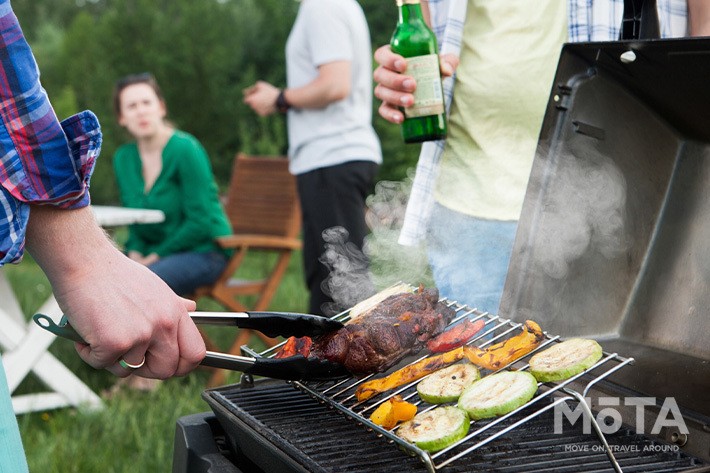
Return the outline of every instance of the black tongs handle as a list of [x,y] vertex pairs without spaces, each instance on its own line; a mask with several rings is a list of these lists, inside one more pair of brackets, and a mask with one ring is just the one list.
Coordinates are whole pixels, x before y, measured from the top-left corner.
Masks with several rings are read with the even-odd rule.
[[269,337],[284,336],[294,336],[298,337],[307,336],[317,336],[337,330],[344,326],[341,322],[317,315],[283,312],[193,312],[189,314],[196,324],[203,324],[233,326],[260,331]]

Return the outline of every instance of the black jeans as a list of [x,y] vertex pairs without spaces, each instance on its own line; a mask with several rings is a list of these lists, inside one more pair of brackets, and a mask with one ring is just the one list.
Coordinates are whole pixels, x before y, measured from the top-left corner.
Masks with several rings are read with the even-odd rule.
[[[333,264],[333,258],[326,255],[326,240],[334,227],[341,227],[345,232],[340,231],[340,235],[347,238],[340,247],[346,250],[348,255],[335,255],[341,258],[345,257],[351,259],[350,272],[344,277],[353,278],[367,278],[367,259],[362,252],[363,243],[368,230],[365,220],[365,199],[371,190],[379,165],[370,161],[351,161],[343,164],[318,169],[297,176],[297,183],[303,218],[303,259],[306,284],[310,292],[309,312],[314,314],[331,315],[339,309],[333,305],[333,289],[328,287],[328,280]],[[330,286],[339,284],[338,281],[331,281]]]

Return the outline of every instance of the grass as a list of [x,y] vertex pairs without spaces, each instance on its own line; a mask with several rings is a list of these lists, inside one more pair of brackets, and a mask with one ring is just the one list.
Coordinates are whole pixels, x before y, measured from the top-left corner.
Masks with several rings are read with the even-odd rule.
[[[186,377],[163,381],[155,392],[146,393],[123,390],[109,399],[104,398],[105,408],[98,411],[70,408],[20,415],[18,419],[30,471],[47,473],[92,472],[170,472],[172,465],[173,437],[178,417],[210,410],[200,395],[206,388],[210,372],[204,369],[197,369]],[[51,287],[37,266],[28,255],[20,265],[11,265],[4,268],[17,295],[24,312],[29,318],[50,294]],[[117,378],[105,371],[96,370],[87,365],[78,357],[71,342],[58,338],[49,350],[91,388],[95,392],[99,393],[110,388]],[[307,307],[307,293],[303,282],[300,252],[292,258],[287,274],[272,302],[271,309],[304,312]],[[235,329],[210,327],[208,331],[209,337],[226,349],[235,334]],[[37,392],[47,390],[38,379],[30,374],[13,394]],[[259,256],[248,262],[249,273],[260,273],[269,260]],[[199,310],[224,310],[212,301],[204,299],[197,302]],[[230,373],[226,383],[238,382],[239,373]],[[253,337],[251,347],[260,347],[257,339]]]

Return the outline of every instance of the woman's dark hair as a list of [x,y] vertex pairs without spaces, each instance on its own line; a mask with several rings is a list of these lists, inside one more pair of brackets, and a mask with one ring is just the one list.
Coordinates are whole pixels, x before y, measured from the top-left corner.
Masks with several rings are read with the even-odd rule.
[[126,76],[116,81],[113,93],[113,104],[114,112],[116,117],[120,117],[120,94],[127,86],[138,84],[147,84],[154,90],[158,98],[163,102],[165,102],[162,91],[155,78],[151,73],[146,72],[144,73],[134,74]]

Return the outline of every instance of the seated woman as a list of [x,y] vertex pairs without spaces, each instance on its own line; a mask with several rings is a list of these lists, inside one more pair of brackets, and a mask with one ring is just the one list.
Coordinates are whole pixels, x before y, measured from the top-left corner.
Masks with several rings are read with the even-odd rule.
[[156,209],[164,211],[165,221],[158,224],[131,225],[126,248],[128,257],[145,265],[159,276],[179,295],[189,295],[199,286],[211,284],[217,279],[227,264],[227,254],[216,244],[215,237],[231,234],[231,227],[218,199],[218,191],[206,151],[195,137],[176,129],[165,120],[167,109],[161,90],[153,76],[147,73],[129,76],[117,82],[114,92],[113,103],[118,122],[136,141],[121,146],[115,153],[113,163],[122,202],[125,207]]

